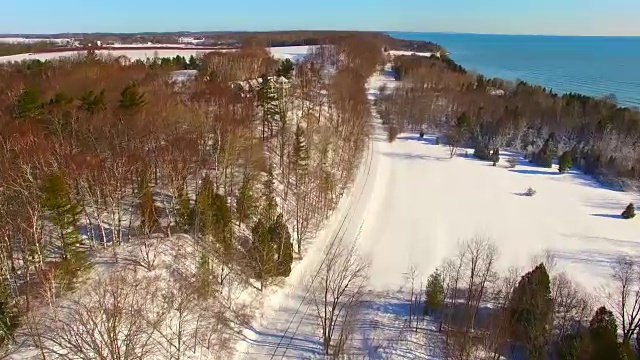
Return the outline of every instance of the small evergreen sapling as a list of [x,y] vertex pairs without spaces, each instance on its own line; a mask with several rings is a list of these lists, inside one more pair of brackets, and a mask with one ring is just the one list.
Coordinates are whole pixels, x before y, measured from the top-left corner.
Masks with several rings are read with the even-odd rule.
[[631,219],[635,217],[635,208],[633,204],[634,203],[629,203],[628,205],[622,213],[621,216],[625,219]]
[[495,167],[500,160],[500,157],[499,148],[495,148],[492,152],[490,158],[493,164]]
[[572,158],[571,151],[566,151],[564,152],[563,152],[559,159],[559,171],[560,173],[564,173],[572,168]]

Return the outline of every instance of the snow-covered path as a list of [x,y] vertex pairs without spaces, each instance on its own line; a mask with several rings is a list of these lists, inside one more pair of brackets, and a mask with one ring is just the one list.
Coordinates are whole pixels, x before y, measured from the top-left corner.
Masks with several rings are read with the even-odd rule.
[[[395,142],[388,144],[381,125],[374,125],[374,134],[367,157],[363,162],[351,193],[346,195],[325,232],[319,236],[306,258],[289,280],[282,295],[270,303],[258,328],[248,332],[244,348],[239,353],[239,359],[321,358],[322,354],[317,322],[302,300],[305,296],[306,284],[315,275],[322,260],[323,249],[334,239],[357,242],[361,251],[371,262],[370,285],[375,294],[385,294],[374,300],[365,313],[365,323],[382,323],[381,319],[401,319],[408,300],[397,294],[398,290],[408,285],[406,274],[413,265],[418,272],[418,282],[423,281],[447,257],[453,255],[460,240],[481,236],[491,239],[499,249],[498,268],[504,270],[511,266],[520,266],[524,271],[532,265],[532,258],[548,250],[558,263],[553,272],[566,271],[570,277],[591,292],[608,283],[612,264],[619,255],[640,256],[640,220],[622,220],[618,215],[630,201],[638,204],[638,195],[603,188],[588,177],[575,172],[560,175],[556,169],[545,169],[532,166],[523,161],[514,169],[508,168],[505,161],[509,154],[505,154],[497,167],[464,155],[465,149],[459,150],[459,155],[450,160],[448,147],[435,144],[435,137],[431,136],[421,139],[415,134],[401,134]],[[403,353],[405,358],[437,359],[438,350],[433,341],[415,341],[408,338],[398,339],[397,327],[385,320],[384,327],[393,330],[365,329],[357,336],[365,342],[401,347],[394,354]],[[389,77],[375,76],[369,83],[371,97],[382,82],[393,82]],[[537,189],[537,195],[531,198],[520,194],[530,187]]]

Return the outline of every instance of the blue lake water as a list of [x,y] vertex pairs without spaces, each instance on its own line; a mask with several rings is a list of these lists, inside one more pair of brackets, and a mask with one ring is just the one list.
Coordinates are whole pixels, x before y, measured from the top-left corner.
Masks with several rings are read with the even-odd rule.
[[620,105],[640,107],[640,37],[585,37],[563,36],[505,35],[460,34],[440,33],[415,33],[389,32],[391,36],[403,39],[432,41],[445,47],[449,52],[452,59],[469,70],[491,77],[497,77],[509,80],[519,79],[549,88],[558,93],[569,92],[576,92],[597,97],[614,94]]

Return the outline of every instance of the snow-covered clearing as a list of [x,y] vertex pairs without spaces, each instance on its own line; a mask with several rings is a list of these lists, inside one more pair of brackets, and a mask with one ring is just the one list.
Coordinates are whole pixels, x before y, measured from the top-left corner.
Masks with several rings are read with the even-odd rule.
[[19,44],[45,42],[64,44],[70,43],[73,39],[65,38],[32,38],[10,37],[0,37],[0,43],[6,43]]
[[[156,57],[174,57],[178,55],[186,57],[202,55],[212,51],[230,51],[227,49],[214,50],[208,49],[203,50],[194,46],[182,44],[153,44],[151,45],[112,45],[119,47],[131,47],[131,50],[100,50],[96,51],[97,55],[117,57],[122,56],[126,56],[132,60],[143,60]],[[19,62],[25,60],[49,60],[67,57],[81,56],[85,54],[86,50],[73,51],[21,54],[0,57],[0,63],[7,62]],[[278,59],[289,59],[293,61],[297,61],[305,57],[313,46],[294,46],[290,47],[283,47],[269,48],[271,55]],[[170,49],[138,49],[145,46],[162,47],[184,47],[184,50]]]
[[[422,139],[411,133],[401,134],[395,142],[387,143],[382,127],[374,121],[374,133],[367,156],[362,162],[359,174],[351,191],[342,201],[332,220],[281,292],[266,305],[263,317],[255,327],[246,331],[246,343],[239,348],[238,358],[254,359],[271,358],[310,358],[323,357],[319,325],[305,292],[323,260],[323,248],[333,241],[355,242],[371,264],[370,274],[371,300],[364,311],[354,347],[373,358],[441,358],[438,333],[426,330],[423,335],[403,330],[408,303],[406,274],[412,265],[418,270],[418,285],[448,257],[454,255],[459,241],[479,236],[491,239],[499,249],[498,269],[503,270],[516,265],[527,271],[534,259],[547,251],[555,260],[554,274],[563,271],[595,295],[599,293],[598,289],[608,284],[612,264],[619,255],[640,256],[640,223],[636,220],[623,220],[618,216],[628,203],[640,201],[636,194],[606,189],[590,178],[577,172],[561,174],[556,170],[533,167],[523,160],[514,168],[509,168],[505,159],[518,155],[503,152],[501,162],[495,167],[471,157],[472,151],[458,149],[458,155],[450,159],[448,146],[435,145],[435,135]],[[369,93],[372,98],[382,83],[394,84],[388,74],[374,76],[369,83]],[[529,186],[536,189],[537,195],[530,197],[522,195]],[[425,323],[422,328],[432,328],[433,324]],[[433,336],[429,339],[416,337]]]
[[388,52],[391,56],[407,56],[414,55],[421,56],[430,57],[434,55],[439,57],[439,53],[423,52],[404,51],[400,50],[392,50]]
[[310,51],[318,46],[290,46],[288,47],[276,47],[268,48],[272,56],[278,59],[289,59],[295,62],[300,60],[306,56]]
[[[99,50],[95,53],[100,56],[111,56],[113,57],[126,56],[132,60],[143,60],[156,57],[174,57],[178,55],[185,57],[198,56],[211,51],[212,50],[201,50],[189,48],[184,50],[169,49],[129,50]],[[19,62],[25,60],[49,60],[67,57],[82,56],[86,54],[86,50],[81,50],[79,51],[70,51],[58,52],[40,53],[20,54],[0,57],[0,63],[5,62]]]

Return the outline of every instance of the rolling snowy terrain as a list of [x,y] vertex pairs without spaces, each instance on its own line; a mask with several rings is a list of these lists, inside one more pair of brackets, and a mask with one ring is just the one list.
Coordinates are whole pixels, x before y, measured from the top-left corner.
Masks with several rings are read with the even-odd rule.
[[[402,334],[402,325],[408,301],[406,274],[411,266],[418,270],[418,282],[425,279],[448,257],[454,255],[459,241],[479,236],[491,239],[499,249],[499,271],[515,265],[528,271],[534,258],[548,252],[555,260],[554,273],[565,271],[573,279],[595,295],[608,283],[612,264],[619,255],[640,255],[640,222],[620,219],[619,214],[629,202],[638,203],[638,194],[620,192],[602,187],[592,179],[577,172],[561,174],[557,170],[531,166],[523,160],[514,168],[509,168],[504,160],[516,154],[503,153],[501,162],[495,168],[489,163],[465,156],[466,149],[458,149],[458,155],[451,159],[447,145],[435,145],[435,136],[420,137],[410,133],[401,134],[395,142],[388,143],[383,129],[374,115],[373,134],[369,152],[362,162],[360,172],[350,192],[346,194],[329,225],[281,292],[266,304],[263,316],[253,329],[245,330],[246,340],[239,348],[238,358],[254,359],[275,358],[314,358],[323,356],[317,317],[309,301],[307,290],[323,261],[323,249],[334,241],[355,242],[370,264],[371,305],[364,312],[355,347],[370,357],[440,359],[442,347],[434,330],[432,339],[416,339],[414,334]],[[372,98],[381,84],[394,85],[389,76],[377,75],[369,81],[369,93]],[[537,196],[529,197],[521,194],[529,187],[537,189]]]

